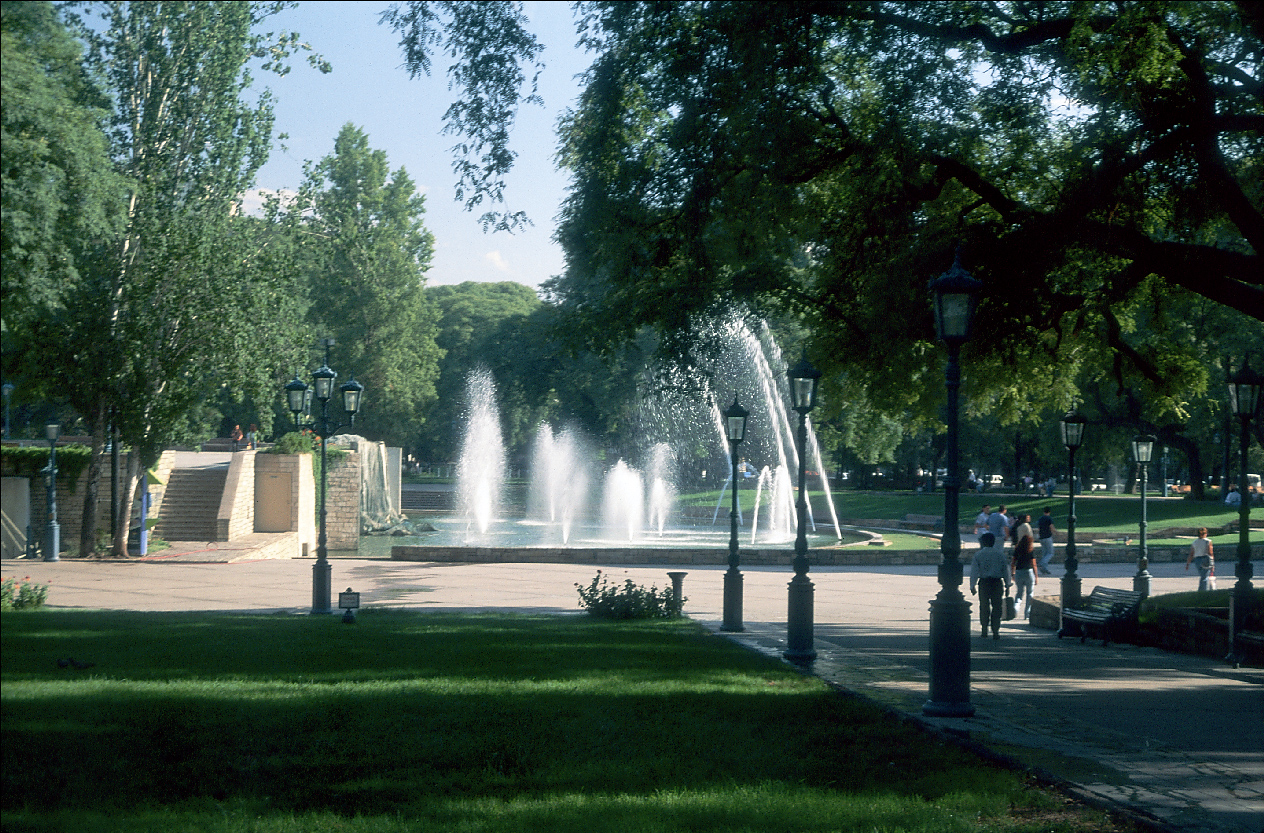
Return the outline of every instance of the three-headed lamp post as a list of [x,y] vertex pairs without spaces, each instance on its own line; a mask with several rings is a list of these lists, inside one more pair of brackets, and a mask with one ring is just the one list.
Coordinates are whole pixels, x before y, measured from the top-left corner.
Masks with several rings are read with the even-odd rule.
[[46,536],[46,543],[43,561],[48,562],[59,562],[60,530],[57,514],[56,480],[57,474],[56,447],[60,433],[60,423],[53,417],[45,424],[45,436],[50,445],[49,460],[46,472],[48,518]]
[[1248,362],[1244,361],[1242,367],[1227,380],[1231,412],[1239,419],[1241,430],[1240,448],[1239,513],[1239,535],[1235,573],[1237,579],[1231,595],[1230,659],[1237,668],[1243,658],[1236,635],[1244,630],[1252,598],[1253,567],[1251,561],[1249,526],[1251,494],[1247,470],[1251,419],[1258,418],[1261,407],[1261,390],[1264,385],[1264,377],[1250,368]]
[[731,468],[731,500],[729,554],[729,567],[724,576],[723,593],[723,618],[721,630],[728,632],[743,632],[743,578],[739,570],[739,544],[738,539],[739,517],[738,476],[738,445],[743,441],[749,412],[740,406],[735,394],[733,404],[723,413],[726,435],[730,446]]
[[326,339],[324,344],[326,353],[324,364],[312,374],[314,397],[321,405],[320,421],[301,424],[299,418],[305,407],[308,387],[298,376],[285,385],[288,409],[293,413],[296,427],[312,427],[320,437],[320,453],[321,475],[319,503],[319,531],[316,563],[313,568],[312,601],[312,614],[331,614],[331,568],[328,560],[326,514],[327,468],[327,438],[341,428],[353,426],[355,417],[361,408],[363,386],[353,378],[339,387],[344,411],[348,419],[346,424],[330,425],[328,403],[332,399],[337,373],[328,367],[329,349],[333,344],[333,339]]
[[970,605],[961,592],[963,569],[960,559],[959,494],[961,483],[959,468],[959,391],[961,375],[959,357],[961,348],[969,338],[975,307],[983,284],[969,275],[961,265],[959,255],[952,267],[932,283],[937,336],[948,347],[948,360],[945,373],[947,396],[946,410],[947,475],[944,479],[945,512],[938,579],[942,589],[930,603],[930,668],[929,699],[922,708],[925,715],[943,717],[969,717],[976,711],[970,701]]
[[[1075,536],[1076,513],[1075,509],[1076,477],[1075,458],[1076,452],[1082,445],[1087,418],[1073,409],[1063,416],[1059,423],[1062,441],[1069,454],[1068,471],[1068,488],[1069,496],[1067,530],[1067,541],[1065,549],[1065,573],[1061,580],[1061,609],[1074,608],[1080,604],[1081,596],[1081,580],[1077,573],[1078,565]],[[1060,623],[1059,635],[1070,635],[1067,624]]]
[[1148,571],[1147,526],[1147,485],[1148,465],[1152,459],[1155,437],[1148,435],[1141,435],[1133,438],[1132,445],[1134,459],[1140,469],[1141,505],[1141,515],[1139,531],[1139,548],[1138,569],[1133,580],[1133,590],[1142,594],[1143,599],[1149,597],[1151,589],[1151,575]]
[[817,655],[814,649],[814,586],[807,575],[809,569],[806,534],[807,514],[806,473],[807,415],[815,407],[818,382],[822,374],[809,363],[805,351],[798,363],[788,371],[792,409],[800,415],[797,436],[798,469],[797,528],[793,564],[795,574],[788,587],[787,648],[783,655],[789,661],[802,664],[811,663]]

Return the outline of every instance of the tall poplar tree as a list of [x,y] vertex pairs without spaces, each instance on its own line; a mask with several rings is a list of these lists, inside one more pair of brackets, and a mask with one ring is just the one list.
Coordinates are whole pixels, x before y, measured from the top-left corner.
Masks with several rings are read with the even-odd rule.
[[[68,370],[75,405],[93,430],[94,460],[89,483],[94,485],[107,421],[113,422],[132,451],[122,518],[130,517],[130,502],[141,472],[186,430],[188,413],[222,383],[256,389],[271,382],[265,368],[297,363],[286,355],[295,340],[276,319],[286,313],[264,302],[294,295],[285,275],[260,266],[267,239],[253,234],[240,216],[240,201],[267,157],[271,142],[272,112],[268,92],[251,104],[244,99],[252,80],[247,64],[260,57],[264,69],[285,73],[287,55],[301,47],[295,34],[261,33],[257,28],[285,4],[234,2],[110,2],[85,5],[78,32],[88,45],[87,66],[108,90],[114,105],[107,135],[117,170],[128,179],[122,232],[100,253],[75,300],[62,363]],[[114,534],[115,554],[126,553],[127,523]],[[86,496],[85,519],[95,518],[94,493]],[[85,522],[83,547],[92,547],[91,523]]]
[[426,408],[434,399],[440,351],[435,342],[438,315],[423,293],[425,274],[434,251],[433,235],[423,226],[424,200],[403,167],[391,173],[385,152],[370,148],[366,133],[347,123],[336,138],[334,152],[309,168],[301,209],[308,209],[303,247],[312,303],[310,321],[323,334],[336,339],[334,368],[345,378],[353,374],[365,387],[365,408],[356,425],[359,434],[411,449],[415,446]]

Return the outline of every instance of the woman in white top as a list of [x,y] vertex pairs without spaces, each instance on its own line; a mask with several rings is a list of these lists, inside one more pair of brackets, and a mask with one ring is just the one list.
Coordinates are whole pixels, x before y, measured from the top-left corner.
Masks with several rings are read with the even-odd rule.
[[1191,563],[1195,564],[1199,572],[1199,582],[1198,591],[1206,591],[1215,590],[1214,557],[1214,549],[1213,544],[1207,537],[1209,531],[1205,528],[1201,528],[1197,531],[1198,536],[1192,543],[1185,567],[1187,572]]

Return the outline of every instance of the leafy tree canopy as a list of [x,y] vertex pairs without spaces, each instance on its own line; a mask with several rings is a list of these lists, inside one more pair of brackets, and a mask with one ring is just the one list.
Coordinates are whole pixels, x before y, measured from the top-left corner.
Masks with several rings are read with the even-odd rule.
[[0,308],[3,324],[6,379],[22,372],[18,360],[27,353],[18,349],[37,319],[59,315],[71,290],[80,280],[81,257],[116,229],[121,214],[123,181],[115,174],[102,128],[108,102],[81,67],[82,48],[66,29],[51,2],[4,2],[0,7],[3,44],[0,151],[2,167],[3,224],[0,228],[3,287]]
[[1043,405],[1066,407],[1083,383],[1107,374],[1146,402],[1148,419],[1177,416],[1207,387],[1196,344],[1155,338],[1155,321],[1179,320],[1191,297],[1209,298],[1233,312],[1230,332],[1254,335],[1264,314],[1261,195],[1261,24],[1247,3],[598,3],[584,4],[585,42],[596,54],[581,102],[564,124],[563,160],[576,177],[559,232],[569,269],[547,287],[577,329],[598,346],[630,337],[643,324],[660,328],[670,343],[695,339],[699,320],[732,305],[798,314],[814,331],[812,357],[826,372],[832,406],[873,401],[882,411],[932,419],[941,393],[926,281],[947,269],[959,245],[963,265],[986,284],[975,337],[967,347],[970,407],[1015,420]]
[[368,137],[360,128],[347,123],[336,138],[333,153],[309,168],[305,194],[294,211],[310,211],[304,224],[306,264],[313,303],[309,317],[320,332],[336,338],[335,368],[341,373],[353,373],[365,387],[365,409],[356,427],[368,437],[412,448],[426,408],[434,399],[439,353],[434,341],[436,316],[423,291],[425,273],[433,253],[434,239],[422,222],[426,204],[404,168],[391,172],[384,151],[370,149]]

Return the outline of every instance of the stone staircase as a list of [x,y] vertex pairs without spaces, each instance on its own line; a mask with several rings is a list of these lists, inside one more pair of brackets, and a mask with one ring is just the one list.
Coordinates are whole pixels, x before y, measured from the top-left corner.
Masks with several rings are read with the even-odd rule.
[[228,473],[227,467],[176,469],[171,472],[163,499],[158,522],[153,531],[156,536],[168,541],[215,541],[217,537],[217,517]]

